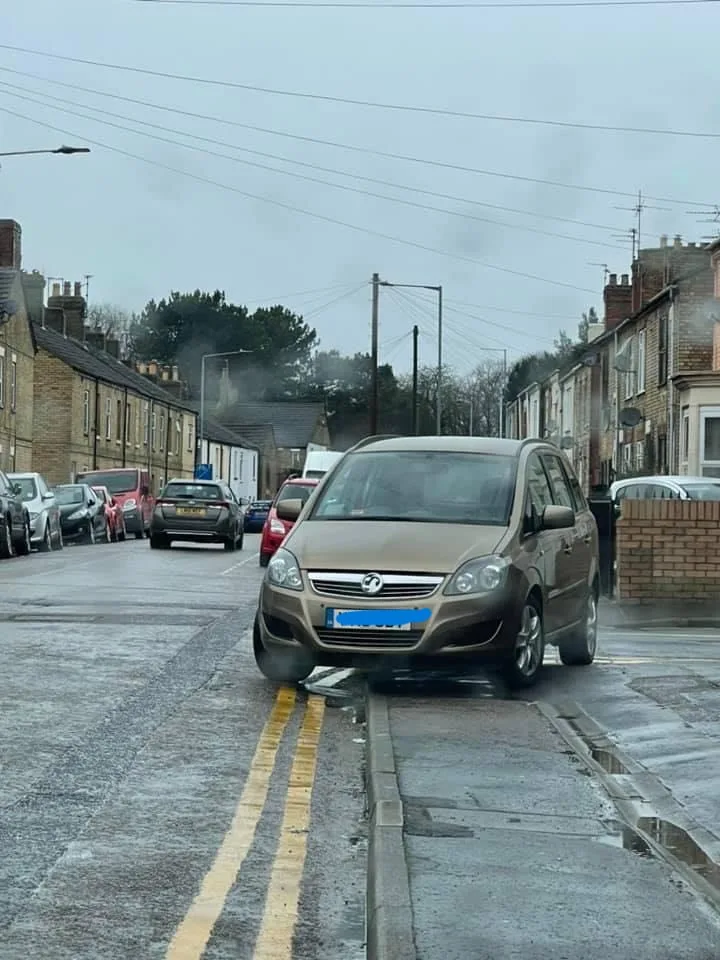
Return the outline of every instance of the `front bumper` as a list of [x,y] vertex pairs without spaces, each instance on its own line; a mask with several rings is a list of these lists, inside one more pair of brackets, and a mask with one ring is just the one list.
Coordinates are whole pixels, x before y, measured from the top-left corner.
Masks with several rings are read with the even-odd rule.
[[259,533],[263,531],[266,521],[266,516],[260,517],[245,517],[244,522],[244,528],[245,532]]
[[227,516],[205,523],[197,522],[193,523],[182,519],[171,519],[159,517],[155,515],[151,521],[150,534],[186,542],[224,542],[232,535],[233,527],[232,518]]
[[263,581],[259,600],[259,626],[262,643],[267,649],[288,650],[300,646],[311,652],[318,663],[355,663],[358,657],[364,659],[390,658],[420,660],[447,657],[479,656],[499,659],[512,649],[517,634],[520,609],[518,585],[510,581],[497,593],[471,597],[447,597],[442,594],[442,585],[431,597],[418,601],[392,603],[392,609],[430,608],[430,620],[410,625],[410,630],[350,629],[327,629],[325,617],[328,609],[378,610],[378,602],[357,598],[337,599],[321,598],[308,589],[301,592],[278,589]]
[[63,539],[68,540],[76,539],[87,536],[89,526],[91,521],[88,517],[77,520],[70,520],[63,518],[61,521],[61,527]]
[[126,531],[133,534],[143,532],[144,530],[144,523],[142,514],[136,509],[123,511],[123,515]]

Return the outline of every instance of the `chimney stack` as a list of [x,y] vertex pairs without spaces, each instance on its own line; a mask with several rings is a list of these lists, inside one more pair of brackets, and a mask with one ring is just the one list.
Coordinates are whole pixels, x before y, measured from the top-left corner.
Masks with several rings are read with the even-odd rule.
[[61,287],[59,282],[54,282],[52,286],[52,291],[51,295],[54,297],[61,297]]
[[0,222],[0,267],[8,268],[16,270],[21,270],[21,239],[22,233],[20,224],[13,220],[9,219],[2,219]]
[[171,369],[172,371],[172,381],[175,382],[179,381],[179,369],[178,365],[173,365]]
[[674,248],[681,248],[682,246],[682,240],[681,235],[675,235],[673,243]]
[[631,315],[632,289],[628,281],[628,275],[622,275],[622,283],[618,286],[616,273],[609,274],[609,281],[604,290],[605,324],[605,330],[611,330],[624,320]]
[[45,290],[46,282],[44,277],[37,270],[30,273],[22,272],[22,283],[29,318],[35,323],[42,323],[44,308]]
[[62,295],[65,297],[71,297],[71,285],[70,281],[64,281],[62,288]]
[[82,297],[82,286],[81,282],[77,281],[74,284],[74,297]]
[[624,287],[629,285],[629,275],[624,273],[621,277],[621,283]]
[[659,245],[660,249],[662,249],[667,248],[668,244],[668,237],[666,234],[662,234],[664,235],[661,235]]
[[62,283],[62,295],[59,294],[60,286],[57,282],[53,284],[52,296],[48,298],[46,318],[46,325],[62,333],[66,336],[84,342],[85,332],[86,304],[83,296],[72,293],[73,286],[68,280]]

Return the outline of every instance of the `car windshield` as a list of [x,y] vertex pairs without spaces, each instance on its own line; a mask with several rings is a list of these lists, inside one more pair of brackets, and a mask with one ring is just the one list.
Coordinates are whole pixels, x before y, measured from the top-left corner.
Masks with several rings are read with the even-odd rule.
[[709,481],[707,483],[687,484],[682,485],[690,499],[705,501],[716,501],[720,500],[720,483],[713,483]]
[[12,484],[19,488],[20,496],[23,501],[32,501],[38,497],[38,492],[35,479],[30,477],[25,477],[23,478],[10,478]]
[[176,499],[211,500],[222,500],[223,498],[219,486],[208,484],[178,483],[169,483],[162,494],[163,498]]
[[84,502],[85,492],[83,487],[78,485],[66,486],[57,487],[54,491],[57,503],[60,505],[69,505]]
[[138,486],[138,472],[135,470],[129,470],[111,471],[106,472],[98,471],[81,475],[83,480],[93,486],[102,486],[107,488],[111,494],[118,494],[131,492],[136,490]]
[[323,490],[312,514],[312,519],[333,520],[400,520],[404,521],[488,525],[507,525],[513,500],[517,460],[507,456],[439,451],[389,451],[385,452],[360,452],[348,455],[342,467]]
[[276,502],[280,502],[288,500],[298,499],[305,503],[315,489],[316,485],[312,484],[305,485],[297,483],[287,484],[281,488],[278,494]]

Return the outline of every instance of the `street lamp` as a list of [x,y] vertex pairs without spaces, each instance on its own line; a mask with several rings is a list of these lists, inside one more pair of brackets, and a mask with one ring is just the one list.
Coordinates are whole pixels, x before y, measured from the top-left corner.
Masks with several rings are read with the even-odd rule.
[[205,366],[208,359],[224,358],[242,355],[253,352],[248,350],[237,350],[228,352],[208,353],[201,356],[201,383],[199,438],[199,456],[202,457],[205,423]]
[[63,145],[61,147],[53,149],[41,149],[25,150],[5,152],[0,152],[0,157],[18,156],[42,154],[58,154],[69,155],[83,153],[91,153],[90,148],[84,147],[74,147]]
[[438,338],[437,369],[437,391],[436,414],[436,435],[441,436],[442,402],[442,396],[441,392],[442,384],[443,362],[442,324],[443,318],[443,289],[441,285],[412,284],[396,283],[385,281],[379,281],[380,286],[410,289],[421,289],[436,292],[438,296],[438,314],[437,318]]

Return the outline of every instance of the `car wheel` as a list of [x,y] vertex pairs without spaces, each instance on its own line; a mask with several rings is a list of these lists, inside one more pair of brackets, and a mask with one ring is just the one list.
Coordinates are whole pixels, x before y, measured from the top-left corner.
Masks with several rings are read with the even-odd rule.
[[89,521],[86,537],[89,544],[96,544],[96,536],[94,524],[92,521]]
[[7,559],[12,557],[14,553],[12,534],[12,527],[10,518],[6,516],[2,529],[0,532],[0,558]]
[[585,614],[581,625],[572,635],[561,641],[558,645],[559,656],[563,664],[570,666],[586,666],[592,664],[596,655],[597,647],[598,613],[596,592],[593,587],[588,596]]
[[119,530],[117,538],[120,542],[124,542],[126,540],[127,534],[126,528],[124,522]]
[[544,633],[541,609],[539,603],[533,596],[529,596],[524,603],[520,618],[519,628],[514,641],[511,654],[505,665],[505,678],[509,686],[515,689],[528,688],[536,682],[543,665],[544,653]]
[[152,535],[149,537],[150,543],[150,547],[153,549],[168,549],[170,546],[170,542],[165,536],[159,535]]
[[103,535],[103,540],[107,543],[111,543],[113,539],[112,533],[109,525],[106,520],[104,528]]
[[259,625],[256,619],[253,631],[253,649],[256,665],[266,679],[283,684],[294,684],[302,682],[316,669],[314,659],[304,650],[291,650],[281,652],[269,651],[262,644]]
[[142,530],[140,531],[136,531],[135,533],[135,537],[137,540],[141,540],[145,538],[145,532],[146,531]]
[[50,529],[50,521],[47,519],[45,526],[44,534],[41,542],[39,546],[39,551],[45,553],[50,552],[53,548],[52,537]]
[[237,548],[238,550],[242,550],[244,546],[244,531],[241,531],[239,537],[238,543],[237,544]]
[[235,536],[230,536],[224,540],[224,549],[229,552],[234,552],[237,546],[237,542]]
[[259,567],[267,567],[271,558],[269,554],[260,553],[259,558]]
[[57,549],[61,551],[64,547],[64,539],[61,527],[58,527],[57,538]]
[[31,536],[30,531],[29,522],[26,517],[23,521],[23,534],[21,540],[17,543],[15,548],[18,556],[28,556],[31,552]]

